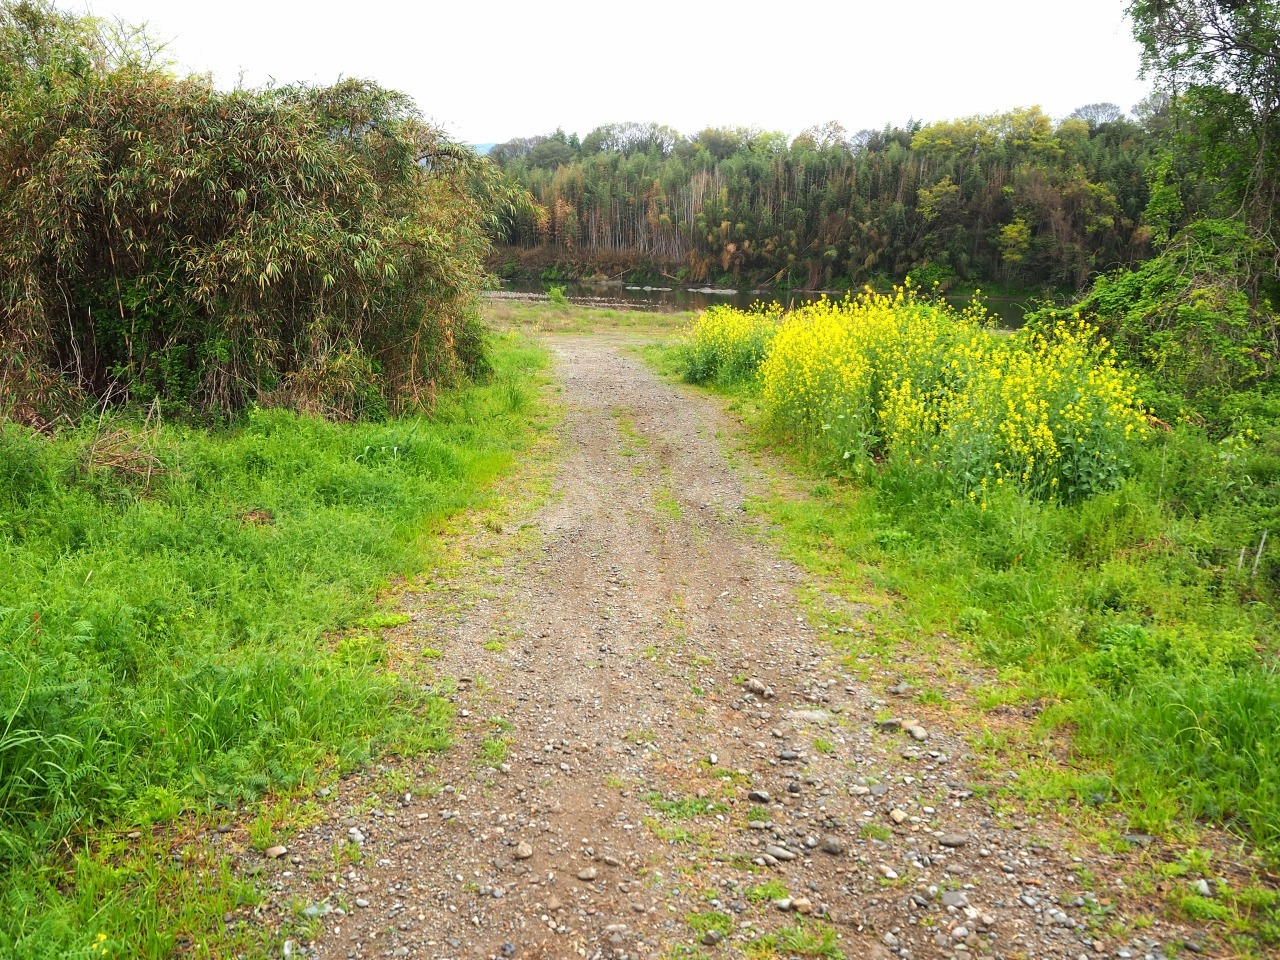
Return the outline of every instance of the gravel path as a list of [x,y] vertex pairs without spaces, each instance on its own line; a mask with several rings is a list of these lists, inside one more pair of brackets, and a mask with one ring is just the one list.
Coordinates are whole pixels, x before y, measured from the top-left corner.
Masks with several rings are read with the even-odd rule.
[[[516,513],[505,531],[479,529],[476,552],[496,552],[501,565],[404,601],[413,620],[395,639],[408,656],[439,650],[431,668],[439,678],[456,678],[459,741],[430,768],[406,763],[376,776],[345,780],[327,797],[324,818],[290,841],[287,855],[258,863],[276,911],[313,915],[313,938],[285,946],[294,956],[464,958],[833,956],[862,957],[1153,957],[1198,935],[1166,921],[1108,937],[1106,924],[1125,919],[1123,897],[1105,860],[1091,859],[1092,893],[1083,886],[1068,827],[988,805],[966,743],[942,727],[894,710],[853,680],[796,597],[807,578],[759,537],[740,507],[758,480],[745,465],[730,466],[720,440],[735,428],[714,402],[663,383],[613,341],[586,337],[552,341],[565,410],[550,499],[514,496]],[[510,535],[531,524],[536,536]]]

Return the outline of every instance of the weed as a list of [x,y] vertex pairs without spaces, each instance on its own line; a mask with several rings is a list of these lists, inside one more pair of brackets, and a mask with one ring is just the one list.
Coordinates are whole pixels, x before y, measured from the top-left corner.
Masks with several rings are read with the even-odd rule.
[[1231,917],[1230,907],[1216,900],[1193,894],[1187,893],[1177,899],[1176,904],[1182,913],[1193,920],[1202,921],[1214,920],[1225,921]]
[[399,611],[379,611],[368,616],[357,619],[352,625],[358,628],[372,630],[397,627],[408,623],[412,620],[409,614]]
[[744,951],[749,958],[794,957],[825,958],[829,960],[843,960],[844,955],[838,950],[838,938],[835,930],[825,924],[798,922],[752,942]]
[[263,810],[249,823],[248,832],[251,844],[258,850],[264,850],[276,843],[275,825],[272,818],[267,811]]
[[651,817],[646,817],[643,821],[657,839],[678,845],[689,845],[701,842],[703,838],[683,827],[666,825]]
[[668,519],[674,521],[682,519],[684,512],[680,503],[671,490],[664,486],[656,486],[653,492],[654,503],[659,513]]
[[486,766],[497,767],[505,761],[509,750],[509,741],[503,737],[489,737],[481,743],[481,757]]
[[728,808],[710,799],[698,798],[679,798],[669,799],[656,792],[650,792],[642,798],[656,811],[670,820],[681,821],[701,816],[724,812]]
[[755,904],[769,902],[787,897],[788,893],[786,886],[779,880],[773,879],[761,884],[746,889],[745,896],[748,901]]
[[331,853],[332,860],[335,872],[340,873],[344,872],[349,866],[360,863],[362,859],[362,851],[360,846],[351,838],[334,842]]
[[944,694],[939,690],[932,688],[927,688],[919,691],[914,698],[916,702],[923,705],[946,706],[949,702]]
[[696,947],[678,945],[669,948],[662,954],[663,960],[710,960],[709,955],[704,951]]
[[685,915],[685,921],[699,936],[714,931],[726,935],[730,934],[734,928],[734,921],[731,915],[716,911],[708,911],[700,913],[690,913]]
[[412,781],[408,774],[399,767],[389,766],[379,774],[376,792],[384,796],[399,797],[411,792]]

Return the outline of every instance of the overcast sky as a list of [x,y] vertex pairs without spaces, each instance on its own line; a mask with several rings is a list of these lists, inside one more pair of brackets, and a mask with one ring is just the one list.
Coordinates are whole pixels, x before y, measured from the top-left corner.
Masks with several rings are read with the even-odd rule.
[[418,0],[412,3],[387,0],[202,0],[64,0],[101,16],[148,24],[183,71],[212,72],[219,86],[300,81],[328,84],[341,76],[365,77],[412,95],[424,113],[463,141],[482,143],[553,131],[557,126],[582,135],[604,122],[653,120],[692,134],[707,125],[752,125],[793,134],[812,124],[836,119],[851,131],[917,119],[929,121],[1038,104],[1057,118],[1088,102],[1111,101],[1127,110],[1144,96],[1148,86],[1137,79],[1138,52],[1123,14],[1125,0],[781,0],[642,0],[625,4],[607,0]]

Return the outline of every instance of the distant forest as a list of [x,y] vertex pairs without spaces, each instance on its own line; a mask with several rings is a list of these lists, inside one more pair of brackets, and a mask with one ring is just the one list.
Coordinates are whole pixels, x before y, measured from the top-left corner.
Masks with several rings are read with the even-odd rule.
[[1133,119],[1114,104],[1089,104],[1056,124],[1037,106],[994,115],[849,133],[836,122],[813,127],[790,140],[780,133],[740,128],[708,128],[690,138],[659,124],[620,123],[597,128],[582,138],[563,131],[496,144],[488,155],[537,201],[500,231],[490,268],[502,276],[550,279],[618,277],[805,288],[840,287],[912,276],[923,283],[995,284],[1018,289],[1080,289],[1094,274],[1150,257],[1157,225],[1146,215],[1153,184],[1160,180],[1159,146],[1167,125],[1165,105],[1155,98],[1135,108]]

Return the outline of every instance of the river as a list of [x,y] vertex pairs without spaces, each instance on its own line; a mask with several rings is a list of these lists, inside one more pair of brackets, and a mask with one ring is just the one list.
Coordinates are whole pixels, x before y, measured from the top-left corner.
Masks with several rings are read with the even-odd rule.
[[[716,304],[727,304],[744,309],[758,301],[779,302],[788,307],[813,301],[824,295],[832,299],[844,298],[845,291],[798,291],[730,290],[705,287],[690,288],[581,283],[564,283],[565,295],[571,303],[607,309],[639,309],[666,312],[697,311]],[[989,313],[996,317],[1001,328],[1014,329],[1022,325],[1024,313],[1032,307],[1032,301],[1024,298],[985,298],[984,303]],[[501,289],[489,292],[491,297],[530,300],[546,299],[547,284],[524,281],[504,281]],[[961,306],[969,303],[969,296],[948,297],[953,304]]]

